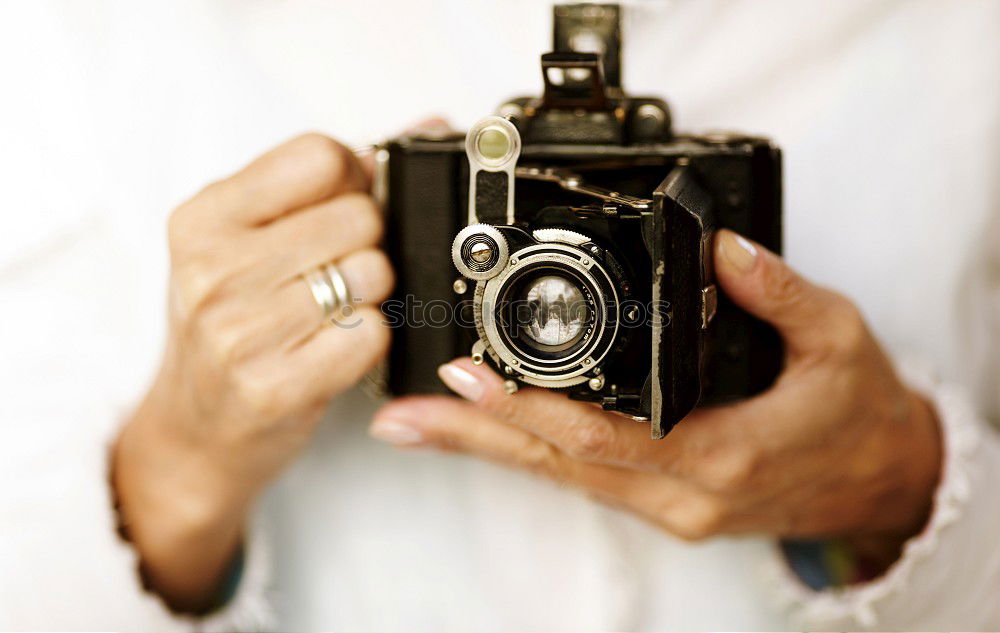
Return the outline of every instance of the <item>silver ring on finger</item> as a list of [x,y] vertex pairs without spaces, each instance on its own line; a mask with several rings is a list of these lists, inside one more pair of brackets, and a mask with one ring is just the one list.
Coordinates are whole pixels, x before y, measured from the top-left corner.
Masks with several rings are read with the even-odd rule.
[[322,312],[324,321],[331,323],[337,320],[343,313],[344,309],[352,304],[351,294],[345,279],[336,265],[331,262],[306,272],[302,276]]

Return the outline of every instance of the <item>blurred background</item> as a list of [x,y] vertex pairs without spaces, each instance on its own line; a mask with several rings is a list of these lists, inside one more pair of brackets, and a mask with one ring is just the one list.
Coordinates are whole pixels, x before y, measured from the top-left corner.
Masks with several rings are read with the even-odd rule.
[[[74,504],[65,474],[103,459],[103,446],[88,443],[93,428],[65,423],[79,416],[103,420],[108,433],[134,405],[156,369],[165,331],[166,218],[175,205],[289,136],[314,129],[356,146],[388,137],[427,115],[441,115],[462,129],[513,95],[537,93],[542,88],[538,57],[550,47],[550,3],[538,1],[361,2],[325,0],[241,0],[145,2],[0,2],[0,282],[3,288],[3,326],[0,330],[0,480],[37,479],[30,499],[8,486],[3,497],[33,509],[1,520],[43,524],[51,503]],[[962,380],[969,362],[960,337],[967,311],[959,300],[1000,193],[995,175],[1000,161],[1000,62],[996,42],[1000,2],[878,1],[828,4],[815,1],[693,2],[626,2],[624,84],[630,92],[662,95],[671,103],[676,130],[738,129],[771,137],[785,150],[785,254],[799,271],[854,298],[892,352],[919,354],[947,377]],[[338,520],[324,497],[296,487],[313,463],[334,459],[337,431],[329,430],[281,483],[270,506],[285,553],[279,565],[321,565],[324,553],[296,551],[299,526],[280,519],[310,505],[318,523]],[[22,528],[13,539],[0,536],[0,561],[27,547],[55,560],[73,547],[75,536],[41,548]],[[45,459],[59,446],[79,445],[79,463]],[[711,586],[713,570],[698,570],[690,581]],[[75,565],[101,564],[66,556],[69,577]]]

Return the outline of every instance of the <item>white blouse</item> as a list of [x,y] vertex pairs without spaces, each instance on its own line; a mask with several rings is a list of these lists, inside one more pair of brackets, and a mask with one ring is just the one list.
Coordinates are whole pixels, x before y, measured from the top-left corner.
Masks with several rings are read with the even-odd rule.
[[[158,631],[251,629],[404,630],[734,630],[983,629],[1000,627],[1000,502],[1000,438],[983,418],[995,398],[1000,280],[983,262],[1000,259],[1000,188],[1000,2],[817,2],[800,0],[628,2],[624,82],[631,91],[667,96],[678,129],[732,128],[770,135],[785,149],[786,255],[801,272],[854,298],[892,354],[922,359],[900,363],[907,380],[934,398],[945,439],[946,460],[931,522],[880,580],[839,591],[812,592],[791,575],[771,538],[720,538],[693,546],[563,488],[471,459],[393,450],[366,437],[365,426],[376,404],[354,391],[336,400],[314,443],[267,495],[254,520],[242,582],[232,603],[205,621],[177,617],[138,584],[135,553],[116,536],[107,482],[107,446],[153,376],[165,332],[165,217],[180,200],[288,136],[314,128],[355,144],[381,138],[428,114],[445,114],[460,128],[489,112],[506,97],[538,91],[538,55],[549,47],[549,6],[537,1],[400,3],[317,0],[136,3],[39,1],[0,8],[0,175],[4,230],[0,232],[0,385],[0,629],[62,628]],[[977,403],[962,388],[976,385],[984,397]]]

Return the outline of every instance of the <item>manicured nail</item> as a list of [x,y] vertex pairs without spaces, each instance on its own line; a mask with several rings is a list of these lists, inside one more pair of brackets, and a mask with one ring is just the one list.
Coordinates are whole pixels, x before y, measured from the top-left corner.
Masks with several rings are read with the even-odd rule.
[[376,439],[398,446],[409,446],[421,444],[424,440],[423,434],[411,425],[394,419],[380,419],[374,421],[369,429],[369,434]]
[[463,369],[450,363],[439,366],[438,370],[438,374],[442,381],[453,391],[464,398],[470,401],[478,401],[482,396],[484,391],[484,387],[474,375]]
[[758,253],[757,249],[753,244],[743,237],[736,233],[731,231],[723,231],[721,235],[721,249],[724,257],[735,270],[741,274],[749,273],[753,268]]

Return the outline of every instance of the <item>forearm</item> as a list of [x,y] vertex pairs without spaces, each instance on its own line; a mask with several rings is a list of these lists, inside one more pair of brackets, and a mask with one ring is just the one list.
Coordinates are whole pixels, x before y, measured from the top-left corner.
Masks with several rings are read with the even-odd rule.
[[239,550],[244,522],[251,495],[228,482],[210,456],[167,431],[170,427],[163,418],[172,409],[163,405],[155,387],[117,438],[112,459],[112,482],[119,505],[120,518],[126,534],[140,554],[143,579],[175,610],[201,614],[216,605],[220,589],[234,556]]

